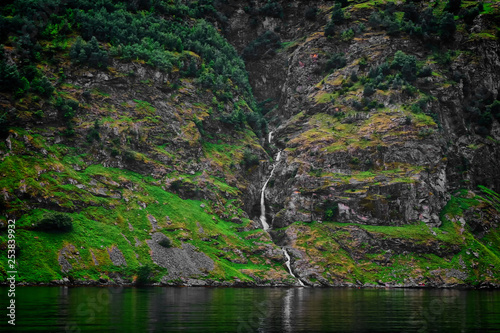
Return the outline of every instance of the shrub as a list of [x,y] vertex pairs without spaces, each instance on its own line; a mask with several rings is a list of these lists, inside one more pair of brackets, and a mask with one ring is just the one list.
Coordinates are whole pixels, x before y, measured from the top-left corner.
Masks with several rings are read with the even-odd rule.
[[445,6],[445,10],[451,13],[458,13],[461,7],[462,0],[448,0],[447,4]]
[[76,101],[69,99],[66,100],[60,97],[59,96],[56,100],[55,104],[56,108],[60,110],[63,116],[67,121],[71,120],[74,116],[79,107],[79,103]]
[[416,61],[416,57],[411,55],[407,55],[403,52],[399,50],[395,54],[393,62],[391,63],[391,67],[397,69],[401,70],[401,72],[404,78],[409,81],[413,81],[416,79],[417,67]]
[[338,204],[339,203],[328,200],[323,203],[322,208],[324,212],[323,220],[327,221],[332,221],[337,217],[338,213]]
[[306,10],[304,15],[306,19],[312,21],[316,20],[317,15],[318,11],[318,8],[314,7],[308,7]]
[[375,93],[376,91],[375,87],[371,84],[369,83],[364,86],[363,96],[369,97]]
[[259,157],[253,153],[250,149],[246,148],[243,154],[243,158],[242,163],[246,168],[248,168],[254,165],[258,165],[259,163]]
[[331,16],[331,21],[335,23],[340,24],[344,22],[345,18],[344,14],[344,10],[342,8],[342,4],[338,2],[336,2],[333,10]]
[[404,5],[403,9],[404,15],[404,20],[411,21],[415,23],[419,21],[419,14],[418,9],[416,5],[412,3],[411,3]]
[[346,61],[345,54],[343,53],[334,53],[326,63],[326,71],[328,71],[344,67],[346,65]]
[[108,63],[108,54],[106,50],[101,49],[95,36],[92,37],[89,43],[85,43],[79,36],[76,41],[73,45],[70,51],[70,56],[74,62],[83,64],[86,63],[93,67],[106,67]]
[[355,34],[353,29],[345,29],[341,34],[341,39],[344,41],[349,41],[353,39]]
[[269,16],[279,18],[283,18],[284,13],[283,12],[283,7],[279,3],[272,1],[268,0],[268,3],[261,8],[259,9],[259,13],[265,16]]
[[432,75],[432,70],[430,66],[425,66],[419,71],[418,72],[418,76],[421,77],[428,77]]
[[475,8],[467,9],[466,9],[461,12],[461,16],[468,25],[472,24],[474,19],[479,15],[481,10],[480,9],[479,7],[473,7]]
[[327,37],[334,36],[335,32],[335,25],[333,21],[329,21],[325,27],[324,33],[325,37]]
[[152,274],[152,268],[150,265],[146,264],[147,265],[140,266],[137,270],[137,275],[136,284],[140,286],[148,284],[151,282]]
[[48,231],[60,231],[62,232],[71,231],[73,227],[73,221],[71,217],[65,214],[59,213],[49,213],[41,220],[36,224],[36,228],[41,230]]
[[36,78],[32,81],[31,85],[31,89],[40,95],[44,97],[50,97],[54,91],[55,89],[52,84],[47,78],[47,77],[43,76],[42,78]]
[[87,135],[87,142],[92,143],[95,139],[95,141],[99,141],[100,140],[100,136],[99,131],[100,126],[97,119],[96,119],[94,123],[94,127],[91,129]]
[[158,244],[159,245],[165,248],[169,248],[172,247],[172,243],[170,239],[168,237],[164,236],[157,242]]
[[273,32],[268,30],[256,39],[246,46],[242,53],[242,57],[247,60],[257,60],[266,55],[275,55],[275,50],[281,46],[280,38],[277,34]]
[[454,19],[454,15],[450,13],[446,13],[440,18],[439,23],[439,35],[443,38],[441,39],[446,40],[452,38],[454,34],[456,31],[456,24]]
[[350,80],[353,82],[357,82],[358,80],[358,76],[356,72],[352,72],[350,76]]
[[499,100],[495,100],[491,105],[487,106],[487,111],[494,117],[498,120],[500,120],[500,102]]
[[338,3],[342,8],[348,6],[349,0],[336,0],[336,4]]
[[[20,75],[17,66],[14,64],[10,65],[6,63],[3,58],[0,61],[0,90],[5,91],[11,92],[15,90],[20,84]],[[1,50],[3,51],[3,45],[0,45]]]

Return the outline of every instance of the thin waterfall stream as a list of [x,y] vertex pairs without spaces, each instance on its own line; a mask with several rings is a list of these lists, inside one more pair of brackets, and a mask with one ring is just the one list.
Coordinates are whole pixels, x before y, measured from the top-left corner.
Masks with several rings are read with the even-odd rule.
[[269,177],[264,184],[261,193],[261,198],[260,202],[261,208],[261,213],[260,220],[262,224],[264,230],[266,230],[266,231],[270,228],[266,218],[265,197],[265,190],[267,186],[268,183],[272,177],[275,169],[277,165],[279,162],[281,154],[281,151],[277,153],[276,160]]
[[[279,151],[276,157],[276,160],[271,171],[270,175],[264,184],[261,191],[261,196],[260,201],[261,211],[260,220],[265,231],[269,230],[271,228],[267,222],[266,214],[265,199],[265,191],[268,183],[272,177],[276,167],[280,160],[281,155],[281,151]],[[291,268],[291,259],[285,247],[283,247],[282,250],[286,258],[286,265],[291,276],[297,279],[300,285],[306,287],[301,280],[295,276]],[[271,143],[272,137],[272,130],[269,134],[269,143]]]
[[305,287],[304,283],[299,279],[301,278],[297,278],[294,274],[291,268],[291,259],[285,247],[283,247],[282,250],[286,258],[286,265],[289,271],[290,275],[298,280],[299,284],[303,287]]

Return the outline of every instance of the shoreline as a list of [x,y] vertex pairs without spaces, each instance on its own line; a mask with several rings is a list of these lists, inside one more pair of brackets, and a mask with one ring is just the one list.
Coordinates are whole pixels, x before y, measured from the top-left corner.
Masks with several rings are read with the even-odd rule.
[[[237,282],[205,280],[187,281],[183,283],[178,282],[164,283],[154,283],[138,284],[129,282],[117,283],[103,282],[91,280],[87,281],[76,281],[72,282],[68,281],[57,280],[57,281],[33,283],[22,282],[16,283],[16,287],[111,287],[125,287],[130,288],[134,287],[138,288],[149,287],[195,287],[218,288],[311,288],[320,289],[335,288],[358,289],[441,289],[468,290],[500,290],[500,284],[488,283],[482,283],[476,286],[463,284],[418,285],[416,284],[387,284],[383,285],[367,284],[358,284],[346,283],[334,285],[311,285],[301,286],[297,284],[271,283]],[[9,287],[9,282],[0,282],[0,287]]]

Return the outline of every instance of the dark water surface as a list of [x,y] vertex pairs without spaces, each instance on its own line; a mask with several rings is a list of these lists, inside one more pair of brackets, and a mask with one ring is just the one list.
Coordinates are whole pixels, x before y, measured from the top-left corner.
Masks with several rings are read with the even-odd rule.
[[272,288],[247,289],[233,288],[159,288],[18,287],[16,291],[16,328],[7,324],[7,288],[0,287],[1,313],[0,331],[5,332],[315,332],[500,332],[500,291],[397,289],[346,289]]

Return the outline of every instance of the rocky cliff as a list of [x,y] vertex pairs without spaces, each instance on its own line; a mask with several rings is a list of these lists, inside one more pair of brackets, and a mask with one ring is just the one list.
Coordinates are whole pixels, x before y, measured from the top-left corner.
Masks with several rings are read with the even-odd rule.
[[[39,35],[41,50],[37,61],[40,71],[54,83],[54,95],[41,96],[31,89],[22,94],[6,90],[1,96],[4,124],[1,167],[4,220],[16,218],[20,280],[27,282],[71,281],[124,282],[202,285],[291,285],[299,283],[288,273],[282,247],[290,253],[292,271],[303,283],[313,286],[498,286],[500,277],[495,267],[500,264],[499,235],[500,182],[495,166],[500,162],[500,61],[496,18],[500,12],[497,1],[478,6],[464,2],[452,16],[446,2],[340,1],[217,1],[203,14],[244,58],[253,96],[231,83],[207,83],[207,76],[228,72],[197,44],[184,42],[186,51],[176,47],[177,67],[163,71],[149,61],[124,59],[112,41],[100,40],[100,48],[114,54],[104,66],[92,66],[70,59],[79,29],[66,32],[66,43]],[[268,179],[265,195],[270,230],[264,231],[259,221],[261,188]],[[6,39],[5,63],[21,65],[23,58],[11,45],[16,39]],[[171,12],[192,4],[179,4],[149,9],[165,20],[172,20]],[[55,226],[59,221],[71,221],[70,231]],[[8,250],[6,229],[0,235],[3,250]],[[0,271],[6,279],[6,258]],[[234,74],[227,82],[241,80]],[[269,124],[263,127],[262,113]]]

